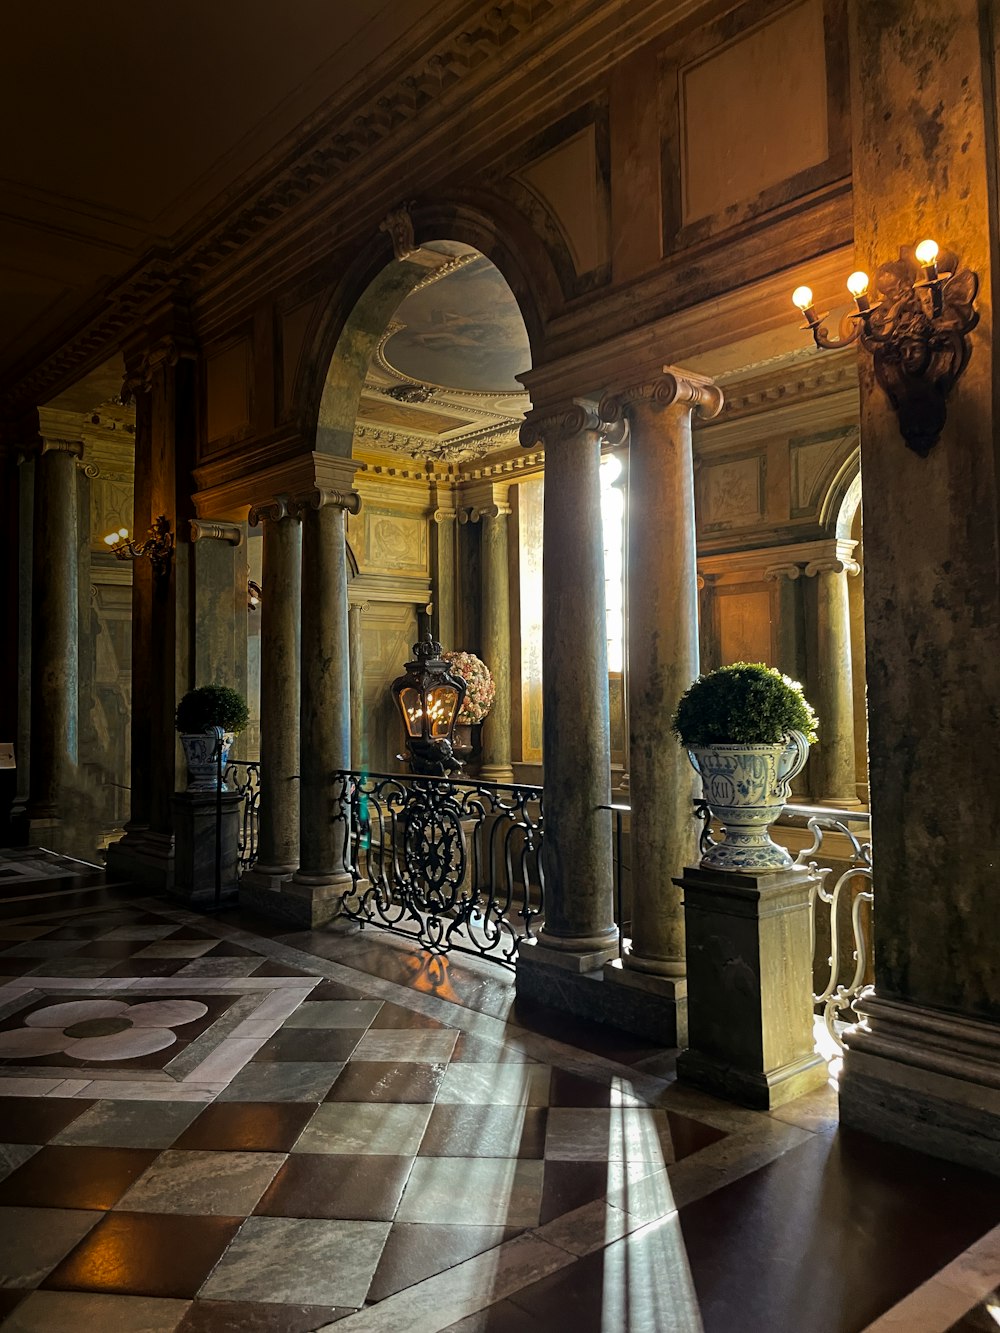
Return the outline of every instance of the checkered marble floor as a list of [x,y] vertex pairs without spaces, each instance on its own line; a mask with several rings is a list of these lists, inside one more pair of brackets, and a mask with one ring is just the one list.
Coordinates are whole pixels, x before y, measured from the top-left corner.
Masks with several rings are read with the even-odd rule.
[[[475,960],[432,960],[382,936],[292,932],[244,917],[201,918],[153,900],[108,900],[97,908],[0,920],[0,1315],[9,1329],[301,1333],[334,1324],[357,1333],[591,1330],[810,1329],[813,1325],[733,1323],[711,1307],[686,1229],[700,1226],[698,1208],[790,1161],[820,1172],[835,1124],[828,1097],[816,1097],[769,1117],[739,1110],[672,1086],[670,1056],[622,1036],[516,1010],[509,976]],[[1000,1208],[983,1195],[968,1205],[954,1254],[1000,1223]],[[716,1207],[707,1229],[718,1231],[734,1213]]]

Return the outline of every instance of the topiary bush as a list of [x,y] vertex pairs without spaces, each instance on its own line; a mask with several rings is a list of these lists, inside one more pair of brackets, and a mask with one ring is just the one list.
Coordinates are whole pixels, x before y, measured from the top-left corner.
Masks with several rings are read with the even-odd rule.
[[805,698],[800,684],[763,663],[750,664],[740,662],[701,675],[683,695],[672,720],[672,730],[686,748],[701,748],[719,744],[780,744],[792,730],[801,732],[810,744],[816,741],[817,717]]
[[227,733],[239,733],[245,726],[249,718],[249,711],[246,701],[240,692],[232,688],[217,684],[211,684],[187,692],[181,699],[176,711],[175,724],[177,731],[182,734],[198,734],[217,726]]

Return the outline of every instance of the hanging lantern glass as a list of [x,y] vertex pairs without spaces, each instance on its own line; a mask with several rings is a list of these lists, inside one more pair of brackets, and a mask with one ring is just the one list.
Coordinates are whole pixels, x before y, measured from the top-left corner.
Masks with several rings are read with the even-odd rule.
[[391,692],[403,720],[409,754],[398,758],[408,760],[412,773],[439,776],[461,769],[462,764],[452,751],[452,734],[456,718],[466,693],[466,681],[448,671],[448,665],[441,656],[441,645],[428,636],[413,647],[414,659],[406,663],[404,674],[392,683]]

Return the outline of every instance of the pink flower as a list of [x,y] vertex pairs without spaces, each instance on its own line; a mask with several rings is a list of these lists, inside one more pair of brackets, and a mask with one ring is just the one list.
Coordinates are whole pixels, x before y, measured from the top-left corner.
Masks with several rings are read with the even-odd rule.
[[488,667],[474,654],[462,650],[442,654],[452,674],[466,681],[467,691],[456,721],[460,724],[475,724],[481,722],[487,715],[495,699],[495,685]]

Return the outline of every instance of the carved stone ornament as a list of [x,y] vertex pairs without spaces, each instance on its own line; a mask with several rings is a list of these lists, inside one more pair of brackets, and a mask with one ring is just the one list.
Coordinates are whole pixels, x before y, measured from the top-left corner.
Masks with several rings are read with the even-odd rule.
[[416,250],[413,222],[407,207],[404,205],[389,212],[379,225],[379,231],[388,233],[392,243],[395,260],[407,260]]
[[598,410],[603,421],[610,423],[622,419],[627,410],[646,405],[662,410],[675,405],[689,408],[707,421],[722,412],[724,401],[723,390],[710,379],[688,372],[665,370],[661,375],[607,394],[601,399]]
[[243,540],[243,532],[239,525],[217,521],[193,519],[190,521],[190,539],[193,544],[204,539],[215,539],[225,541],[236,548],[241,545]]
[[298,519],[302,516],[287,494],[279,494],[272,501],[253,506],[249,511],[248,520],[250,526],[257,526],[263,522],[276,522],[287,518]]
[[613,419],[604,418],[599,403],[592,399],[580,398],[558,407],[532,412],[526,418],[519,432],[521,445],[528,448],[538,445],[552,444],[588,432],[598,433],[608,444],[621,444],[627,436],[627,422],[620,414]]
[[972,351],[967,336],[980,320],[973,306],[978,292],[978,276],[969,269],[958,270],[958,256],[941,253],[940,263],[953,271],[937,275],[936,265],[926,279],[920,282],[920,268],[904,249],[899,260],[880,265],[873,282],[882,299],[872,305],[859,303],[859,310],[842,318],[838,339],[831,338],[821,316],[810,308],[804,311],[817,348],[834,349],[857,342],[872,356],[875,377],[896,412],[905,445],[924,458],[938,441],[945,424],[947,397],[967,365]]
[[381,390],[384,394],[398,402],[412,404],[421,404],[427,402],[437,390],[432,386],[413,384],[401,384]]

